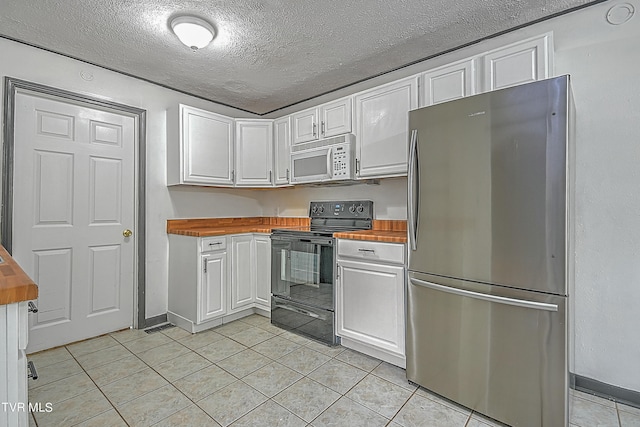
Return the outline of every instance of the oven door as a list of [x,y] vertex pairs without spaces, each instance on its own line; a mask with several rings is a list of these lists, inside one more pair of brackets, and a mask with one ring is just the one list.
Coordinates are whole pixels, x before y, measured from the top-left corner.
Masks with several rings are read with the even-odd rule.
[[272,268],[271,289],[273,296],[299,302],[306,305],[333,311],[334,307],[334,239],[328,237],[279,236],[275,234],[271,236],[272,242]]
[[332,152],[331,148],[326,148],[314,149],[296,153],[292,153],[291,157],[292,183],[308,183],[332,180],[332,161],[331,156]]

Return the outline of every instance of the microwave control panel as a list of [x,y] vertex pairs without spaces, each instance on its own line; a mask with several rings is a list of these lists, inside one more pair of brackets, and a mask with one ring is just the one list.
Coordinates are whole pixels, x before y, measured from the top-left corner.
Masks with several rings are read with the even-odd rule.
[[332,159],[333,157],[332,174],[333,178],[348,178],[351,176],[350,165],[350,159],[351,157],[347,146],[340,145],[332,148]]

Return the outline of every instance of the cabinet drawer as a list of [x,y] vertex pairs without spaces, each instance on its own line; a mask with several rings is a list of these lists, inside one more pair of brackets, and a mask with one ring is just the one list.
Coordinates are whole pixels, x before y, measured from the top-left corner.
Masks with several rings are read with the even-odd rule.
[[222,237],[218,236],[219,237],[209,237],[201,239],[201,252],[206,252],[219,250],[226,249],[226,237]]
[[346,257],[391,263],[404,264],[405,245],[401,244],[387,243],[355,240],[339,239],[338,244],[338,257]]

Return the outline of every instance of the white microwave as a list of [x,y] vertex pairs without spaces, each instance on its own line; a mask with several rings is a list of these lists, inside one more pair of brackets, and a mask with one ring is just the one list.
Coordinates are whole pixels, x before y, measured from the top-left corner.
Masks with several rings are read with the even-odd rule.
[[309,183],[333,181],[350,180],[354,178],[354,134],[345,134],[337,137],[316,141],[298,144],[291,147],[291,183]]

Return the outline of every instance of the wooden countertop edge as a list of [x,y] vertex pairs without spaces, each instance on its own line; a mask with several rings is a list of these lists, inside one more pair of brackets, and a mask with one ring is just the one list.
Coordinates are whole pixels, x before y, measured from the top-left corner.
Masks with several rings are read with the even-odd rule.
[[0,246],[0,255],[5,262],[0,263],[0,305],[5,305],[35,299],[38,297],[38,287],[32,279],[24,272],[13,258],[9,254],[4,247]]
[[378,230],[364,230],[360,231],[346,232],[334,233],[335,238],[354,240],[370,241],[374,241],[392,243],[407,243],[407,237],[406,232]]

